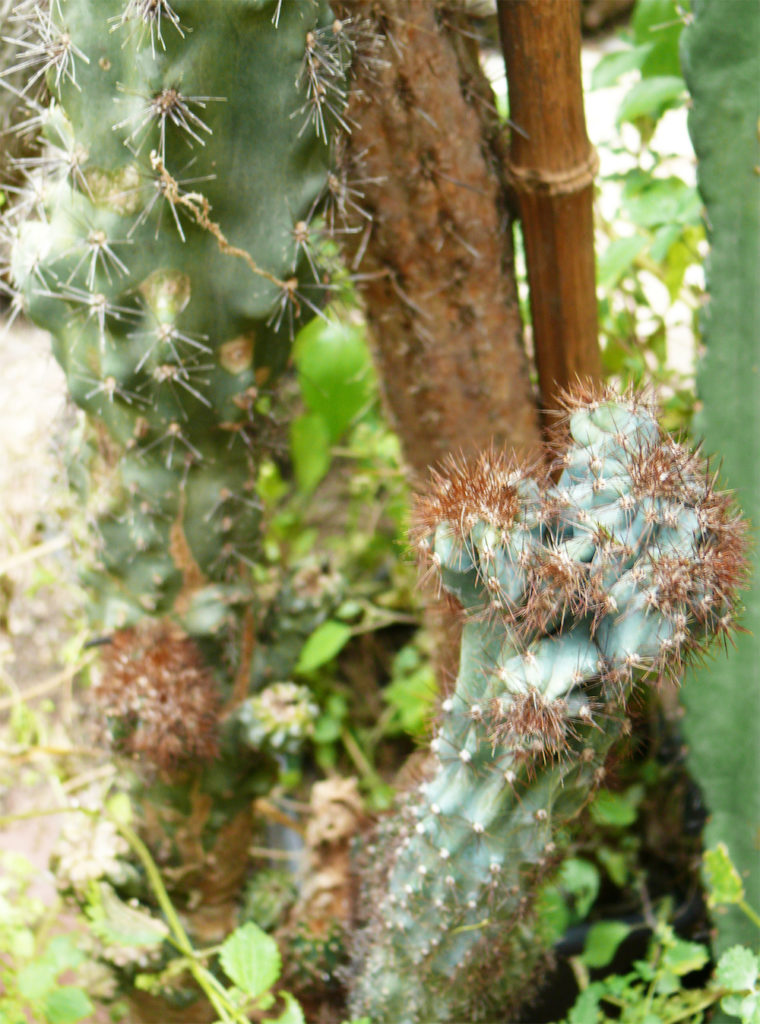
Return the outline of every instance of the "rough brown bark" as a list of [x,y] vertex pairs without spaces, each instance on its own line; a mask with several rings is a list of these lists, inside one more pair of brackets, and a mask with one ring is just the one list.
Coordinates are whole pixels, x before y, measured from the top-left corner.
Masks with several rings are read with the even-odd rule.
[[508,78],[511,132],[508,172],[516,194],[524,236],[541,404],[545,408],[556,408],[558,390],[569,385],[579,376],[600,380],[601,364],[598,344],[592,204],[596,156],[586,134],[580,63],[581,29],[579,0],[498,0],[499,25]]
[[449,452],[474,453],[495,440],[525,454],[539,442],[538,420],[527,372],[512,261],[511,229],[493,147],[498,139],[488,107],[490,92],[482,77],[475,52],[455,22],[456,15],[436,3],[417,0],[343,0],[343,16],[370,18],[383,42],[380,62],[357,60],[349,116],[353,129],[348,143],[367,230],[352,237],[355,252],[363,250],[359,279],[386,399],[410,468],[420,475]]

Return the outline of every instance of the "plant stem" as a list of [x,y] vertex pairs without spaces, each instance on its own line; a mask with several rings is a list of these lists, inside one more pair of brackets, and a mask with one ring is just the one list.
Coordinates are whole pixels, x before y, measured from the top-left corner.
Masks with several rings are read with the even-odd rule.
[[760,915],[744,900],[739,900],[738,905],[745,914],[756,926],[760,928]]

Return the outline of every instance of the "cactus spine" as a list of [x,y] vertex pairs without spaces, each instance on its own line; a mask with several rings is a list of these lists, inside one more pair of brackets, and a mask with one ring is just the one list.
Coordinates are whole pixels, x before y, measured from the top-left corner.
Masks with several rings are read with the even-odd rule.
[[565,829],[603,776],[606,754],[627,726],[626,707],[640,680],[679,675],[684,662],[733,626],[736,589],[744,574],[743,527],[727,496],[716,492],[703,460],[660,432],[651,404],[629,395],[579,393],[567,397],[567,433],[557,447],[558,483],[489,451],[473,466],[451,465],[434,476],[431,493],[418,501],[413,539],[429,576],[460,602],[466,613],[459,674],[431,747],[435,756],[425,777],[396,820],[385,824],[369,857],[389,866],[369,892],[371,911],[357,943],[352,1011],[378,1022],[487,1019],[504,998],[516,998],[542,951],[531,929],[531,893],[558,861]]

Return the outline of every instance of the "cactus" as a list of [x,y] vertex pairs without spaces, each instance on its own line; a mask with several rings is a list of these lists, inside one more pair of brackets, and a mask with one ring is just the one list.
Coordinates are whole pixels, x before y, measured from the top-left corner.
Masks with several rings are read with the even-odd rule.
[[[700,404],[695,425],[711,448],[723,454],[723,474],[756,524],[760,513],[760,436],[756,428],[747,429],[741,410],[758,410],[758,368],[760,357],[760,291],[757,286],[757,268],[760,261],[760,141],[757,130],[760,119],[760,9],[737,0],[699,0],[681,38],[684,73],[692,98],[688,125],[698,159],[698,184],[705,206],[711,252],[707,268],[708,300],[700,323],[706,345],[696,379]],[[705,846],[725,841],[742,875],[750,904],[760,903],[760,868],[757,843],[760,826],[760,747],[757,724],[760,720],[760,691],[756,685],[760,646],[760,564],[755,558],[746,616],[748,631],[739,636],[727,659],[710,671],[695,671],[684,691],[685,714],[683,729],[689,748],[689,768],[703,790],[710,817],[705,832]],[[734,906],[715,916],[718,953],[737,943],[755,944],[756,934],[745,916]]]
[[744,576],[744,527],[727,495],[716,492],[710,472],[699,456],[660,432],[652,405],[641,397],[578,391],[566,397],[567,418],[555,444],[557,483],[490,450],[473,465],[450,464],[434,476],[430,493],[418,501],[412,538],[429,575],[464,607],[465,617],[459,673],[454,690],[443,702],[441,724],[432,742],[433,759],[399,815],[382,824],[366,859],[384,866],[385,875],[367,884],[366,920],[356,943],[351,1011],[380,1023],[492,1019],[495,1008],[521,994],[542,953],[532,922],[532,894],[560,859],[567,828],[603,777],[605,759],[615,740],[627,730],[627,705],[643,681],[673,676],[716,635],[727,636],[733,628],[737,588]]
[[52,99],[47,109],[33,105],[47,143],[44,174],[34,180],[16,215],[24,217],[13,230],[12,272],[25,308],[32,320],[50,330],[72,397],[109,436],[117,460],[99,516],[100,562],[89,576],[99,625],[107,630],[131,627],[146,615],[172,618],[208,649],[208,638],[220,637],[252,598],[241,577],[257,550],[259,509],[252,489],[261,431],[260,401],[287,363],[294,330],[323,304],[324,288],[312,250],[311,222],[327,189],[330,111],[340,112],[346,45],[326,3],[255,0],[213,6],[194,0],[142,2],[55,0],[47,13],[30,4],[41,39],[36,48],[25,42],[22,53],[45,71]]
[[19,69],[26,70],[27,129],[38,127],[45,141],[44,155],[6,224],[16,301],[35,323],[49,330],[72,397],[87,415],[89,428],[72,473],[89,502],[99,539],[98,561],[85,572],[93,622],[108,638],[95,695],[103,705],[117,749],[134,758],[140,769],[132,790],[146,839],[173,882],[172,891],[197,940],[218,942],[234,925],[252,831],[252,798],[269,791],[276,776],[274,759],[247,743],[234,711],[261,680],[261,659],[252,664],[257,623],[249,569],[258,553],[260,514],[255,488],[272,388],[288,362],[295,330],[322,309],[327,289],[315,253],[315,220],[329,194],[330,137],[344,105],[344,74],[351,46],[325,0],[97,0],[52,0],[49,5],[26,0],[17,7]]

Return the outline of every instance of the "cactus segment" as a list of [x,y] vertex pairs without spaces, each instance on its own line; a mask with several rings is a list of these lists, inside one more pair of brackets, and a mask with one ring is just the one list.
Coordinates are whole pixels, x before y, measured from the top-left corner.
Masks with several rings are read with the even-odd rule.
[[[210,5],[203,0],[169,2],[57,0],[46,13],[36,4],[27,30],[39,32],[29,90],[45,75],[52,99],[47,109],[37,108],[48,151],[13,230],[12,274],[30,318],[50,331],[73,398],[116,444],[119,451],[107,505],[98,516],[102,557],[90,579],[96,589],[97,616],[105,630],[134,626],[144,615],[173,618],[191,634],[221,631],[230,607],[243,607],[250,595],[239,594],[226,603],[217,588],[235,585],[255,554],[260,512],[251,490],[260,446],[261,399],[288,362],[294,331],[325,304],[325,285],[309,247],[311,225],[327,192],[330,129],[341,116],[350,45],[324,0],[247,0]],[[218,613],[209,617],[193,613],[203,592],[206,608],[220,597]]]
[[386,876],[369,887],[367,920],[356,946],[352,1013],[380,1023],[492,1019],[501,992],[519,993],[542,951],[530,929],[532,892],[557,863],[564,830],[602,779],[605,759],[614,741],[627,729],[627,703],[642,680],[680,675],[684,662],[703,650],[715,635],[728,635],[733,627],[737,589],[744,575],[744,528],[727,495],[717,492],[703,460],[660,432],[652,405],[637,397],[606,390],[599,394],[569,394],[562,440],[556,446],[557,484],[488,451],[472,468],[453,463],[434,475],[431,491],[418,500],[412,537],[427,575],[463,602],[465,617],[459,673],[454,690],[443,702],[441,722],[431,745],[434,759],[423,782],[408,796],[399,818],[385,826],[369,856],[388,866]]
[[[707,446],[722,453],[722,472],[756,528],[760,518],[760,449],[758,371],[760,363],[760,291],[756,281],[760,259],[760,89],[760,8],[735,0],[698,0],[680,39],[683,74],[690,92],[689,130],[697,157],[698,186],[703,203],[710,250],[706,266],[708,300],[701,307],[700,327],[704,346],[697,373],[697,392],[701,404],[694,421]],[[703,793],[710,814],[704,833],[705,849],[725,842],[741,875],[748,905],[760,905],[760,864],[757,841],[760,818],[760,694],[757,683],[760,654],[760,560],[755,556],[745,620],[747,627],[721,664],[692,672],[683,693],[683,733],[689,749],[688,767]],[[723,908],[713,916],[715,957],[737,944],[753,947],[757,940],[756,928],[737,906]],[[718,1011],[714,1020],[731,1019]]]

